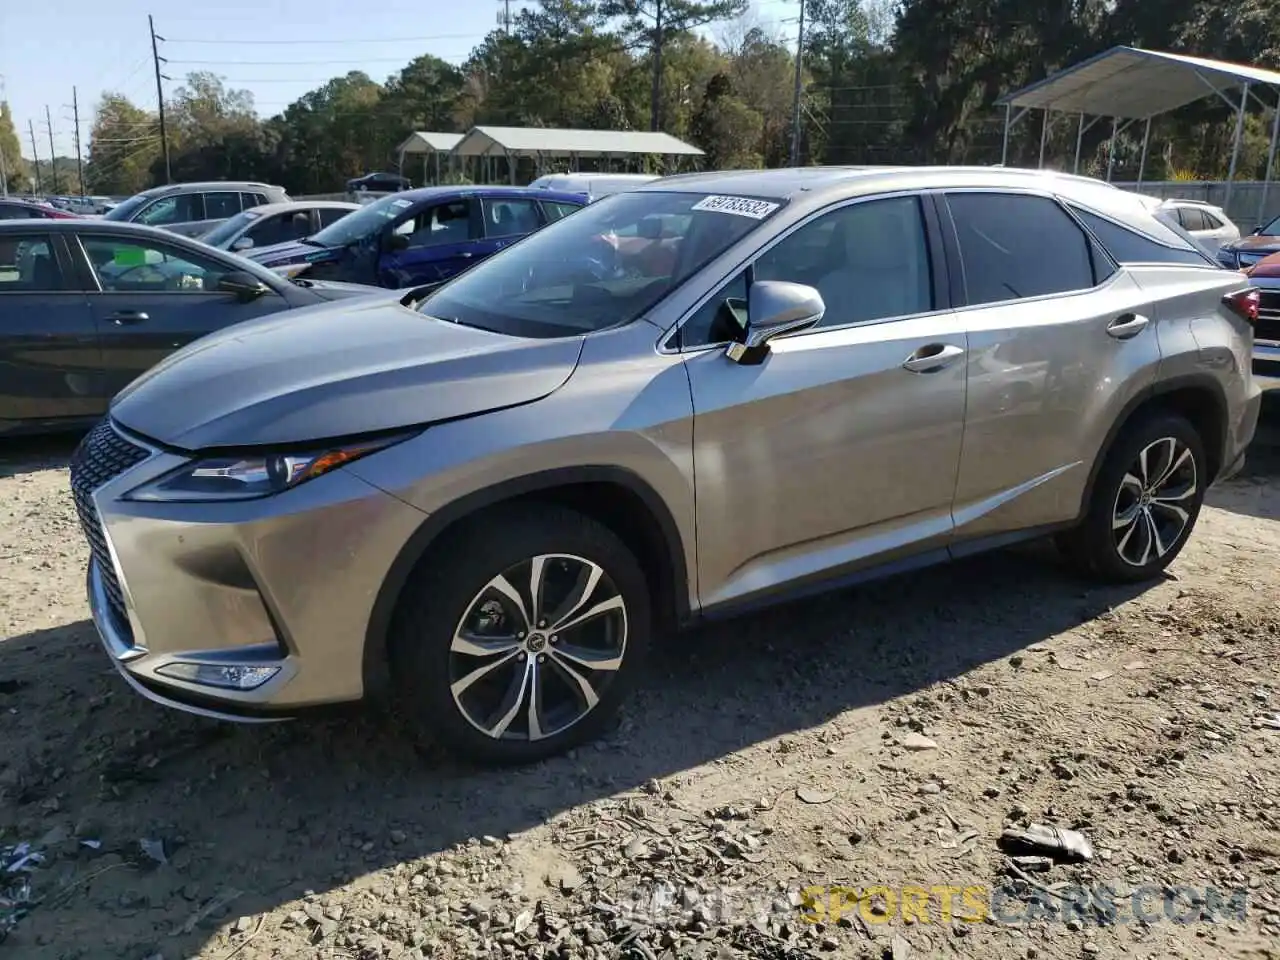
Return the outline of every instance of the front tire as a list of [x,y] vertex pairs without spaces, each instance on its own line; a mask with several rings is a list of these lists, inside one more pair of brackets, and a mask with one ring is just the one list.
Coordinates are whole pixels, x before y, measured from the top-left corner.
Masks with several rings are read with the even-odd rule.
[[1120,583],[1142,582],[1158,576],[1180,553],[1193,529],[1201,509],[1209,477],[1203,442],[1195,428],[1182,416],[1162,413],[1148,416],[1127,427],[1110,450],[1097,477],[1087,515],[1079,527],[1059,537],[1059,544],[1068,558],[1084,572],[1102,580]]
[[418,734],[434,739],[461,759],[491,763],[529,763],[554,755],[598,736],[614,717],[642,662],[650,640],[651,609],[648,585],[636,557],[610,529],[575,511],[551,505],[502,509],[454,532],[407,583],[392,628],[390,651],[392,672],[404,713]]

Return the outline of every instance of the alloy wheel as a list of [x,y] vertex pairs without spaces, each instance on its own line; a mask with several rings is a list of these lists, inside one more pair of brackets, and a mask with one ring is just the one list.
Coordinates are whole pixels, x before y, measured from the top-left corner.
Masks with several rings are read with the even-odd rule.
[[626,651],[628,624],[626,604],[618,588],[601,566],[584,558],[568,554],[543,554],[514,565],[491,579],[472,599],[453,633],[449,657],[449,681],[454,703],[467,722],[490,738],[536,741],[559,735],[591,713],[620,670]]
[[1198,489],[1196,458],[1189,447],[1175,437],[1164,437],[1145,446],[1122,477],[1112,512],[1112,529],[1117,554],[1128,566],[1143,567],[1164,557],[1179,543],[1191,521],[1190,510]]

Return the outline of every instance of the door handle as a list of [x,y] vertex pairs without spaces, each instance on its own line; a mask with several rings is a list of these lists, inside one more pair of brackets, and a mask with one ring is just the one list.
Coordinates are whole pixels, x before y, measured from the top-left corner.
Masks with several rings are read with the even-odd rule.
[[949,344],[931,344],[920,348],[912,353],[902,364],[903,368],[913,373],[931,373],[943,369],[965,353],[963,348]]
[[460,252],[458,256],[463,259],[469,259],[474,256],[473,252],[468,251]]
[[147,313],[142,311],[123,310],[110,315],[107,319],[118,325],[124,325],[148,321],[150,316]]
[[1134,337],[1144,329],[1150,322],[1148,318],[1134,313],[1126,313],[1116,318],[1109,323],[1106,329],[1107,334],[1116,339],[1124,340]]

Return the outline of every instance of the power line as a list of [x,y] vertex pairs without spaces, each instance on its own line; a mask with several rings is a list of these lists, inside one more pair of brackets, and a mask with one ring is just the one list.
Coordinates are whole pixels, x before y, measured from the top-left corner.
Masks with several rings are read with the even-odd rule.
[[461,34],[442,34],[412,37],[355,38],[333,39],[259,39],[255,38],[227,40],[217,39],[170,38],[165,42],[186,44],[215,45],[326,45],[339,44],[346,45],[364,43],[372,44],[385,43],[410,43],[449,39],[476,39],[477,35],[473,32]]
[[[207,60],[168,60],[171,65],[191,66],[195,65],[206,66],[276,66],[280,67],[303,66],[319,66],[341,64],[382,63],[410,63],[403,57],[377,57],[346,60],[323,59],[319,60],[293,60],[289,61],[269,60],[235,60],[229,61]],[[448,58],[433,54],[426,54],[444,60]],[[469,56],[469,53],[450,56]]]

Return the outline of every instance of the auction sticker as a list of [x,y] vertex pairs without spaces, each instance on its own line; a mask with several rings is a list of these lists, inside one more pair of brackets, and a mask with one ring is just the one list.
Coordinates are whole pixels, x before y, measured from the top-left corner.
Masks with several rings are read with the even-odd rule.
[[779,203],[740,197],[714,195],[706,197],[691,207],[692,211],[708,211],[726,213],[761,220],[780,207]]

